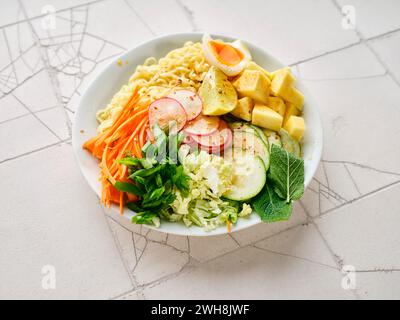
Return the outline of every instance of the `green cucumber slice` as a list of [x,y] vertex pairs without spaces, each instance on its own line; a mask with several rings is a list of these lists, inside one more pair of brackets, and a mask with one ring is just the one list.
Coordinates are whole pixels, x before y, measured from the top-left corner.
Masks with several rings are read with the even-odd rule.
[[230,200],[241,201],[246,201],[256,196],[263,188],[266,182],[266,173],[263,160],[259,156],[255,156],[252,152],[245,151],[237,148],[230,148],[224,155],[225,160],[230,161],[234,164],[235,172],[235,178],[232,186],[230,190],[223,195]]
[[[242,149],[256,156],[259,156],[263,161],[265,166],[265,170],[268,170],[269,166],[270,158],[270,154],[268,146],[263,141],[258,135],[255,131],[251,132],[252,131],[234,130],[233,135],[233,147]],[[249,129],[254,130],[254,127]]]
[[281,139],[282,143],[282,147],[289,152],[293,154],[298,157],[301,157],[301,148],[299,142],[292,138],[286,130],[282,129],[279,132]]
[[263,132],[267,138],[267,139],[269,143],[269,149],[271,149],[273,144],[275,144],[281,147],[282,147],[281,137],[279,136],[277,132],[271,130],[265,129],[263,129]]
[[262,140],[267,146],[269,149],[270,145],[269,147],[269,142],[267,136],[266,136],[261,128],[254,125],[251,125],[251,126]]
[[243,122],[233,122],[228,124],[232,130],[243,131],[255,133],[256,132],[253,126],[247,123]]

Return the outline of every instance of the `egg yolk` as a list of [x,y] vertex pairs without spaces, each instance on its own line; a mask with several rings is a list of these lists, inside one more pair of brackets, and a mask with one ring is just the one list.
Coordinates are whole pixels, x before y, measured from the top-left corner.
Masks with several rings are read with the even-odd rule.
[[215,41],[210,41],[209,43],[214,52],[215,55],[220,62],[224,64],[229,66],[233,66],[236,65],[242,61],[243,57],[244,57],[242,52],[232,46],[231,45]]

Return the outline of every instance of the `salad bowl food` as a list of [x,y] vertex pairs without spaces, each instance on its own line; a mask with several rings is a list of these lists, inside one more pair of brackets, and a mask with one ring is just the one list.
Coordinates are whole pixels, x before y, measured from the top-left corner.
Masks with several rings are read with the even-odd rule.
[[318,107],[302,83],[295,79],[289,68],[260,47],[225,36],[194,33],[183,33],[157,37],[126,52],[110,63],[89,85],[81,99],[73,125],[73,149],[84,177],[105,205],[111,208],[111,214],[120,215],[125,219],[168,233],[193,236],[206,236],[226,233],[243,229],[262,222],[271,223],[291,218],[293,200],[298,200],[314,175],[320,160],[322,149],[322,130]]

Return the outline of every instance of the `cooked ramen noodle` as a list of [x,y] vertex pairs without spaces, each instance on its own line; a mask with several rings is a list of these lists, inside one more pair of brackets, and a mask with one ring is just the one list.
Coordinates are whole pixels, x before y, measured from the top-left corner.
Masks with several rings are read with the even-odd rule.
[[135,87],[139,88],[139,93],[142,103],[149,103],[166,95],[173,88],[190,88],[198,90],[205,75],[209,69],[209,64],[206,62],[201,43],[188,42],[182,47],[174,50],[170,52],[164,57],[158,60],[153,57],[146,59],[143,65],[139,65],[127,84],[122,87],[113,97],[111,101],[106,108],[98,111],[96,116],[99,123],[98,131],[102,132],[111,126],[116,115],[123,107],[131,96]]

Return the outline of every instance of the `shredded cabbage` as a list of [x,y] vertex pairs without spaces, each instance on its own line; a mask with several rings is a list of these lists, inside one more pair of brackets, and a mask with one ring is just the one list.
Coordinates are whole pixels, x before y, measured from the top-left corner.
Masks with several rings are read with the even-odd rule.
[[164,217],[171,221],[177,221],[181,220],[187,226],[195,225],[203,227],[207,230],[211,230],[225,224],[229,221],[236,224],[238,217],[246,217],[250,215],[252,211],[251,206],[244,203],[242,204],[221,198],[223,194],[229,190],[232,185],[232,180],[234,176],[234,169],[231,162],[225,160],[221,157],[202,151],[195,153],[190,153],[182,148],[179,152],[179,158],[186,174],[191,178],[190,182],[190,191],[188,195],[183,196],[179,190],[175,190],[176,199],[171,205],[173,213],[165,213]]

